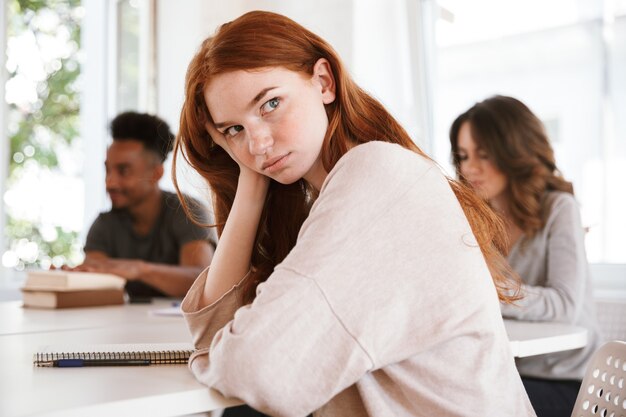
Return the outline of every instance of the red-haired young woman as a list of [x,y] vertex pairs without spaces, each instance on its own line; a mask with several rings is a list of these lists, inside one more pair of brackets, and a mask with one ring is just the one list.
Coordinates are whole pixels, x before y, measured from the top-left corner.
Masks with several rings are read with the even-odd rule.
[[211,266],[196,281],[182,305],[198,350],[189,363],[198,380],[228,396],[238,397],[257,410],[273,416],[405,416],[426,415],[467,416],[530,416],[535,415],[516,371],[500,313],[499,298],[507,302],[511,285],[500,254],[502,228],[496,216],[471,190],[444,176],[436,165],[420,151],[384,107],[354,83],[335,51],[324,40],[286,17],[268,12],[250,12],[223,26],[204,43],[189,65],[180,128],[175,147],[207,181],[211,188],[220,239]]

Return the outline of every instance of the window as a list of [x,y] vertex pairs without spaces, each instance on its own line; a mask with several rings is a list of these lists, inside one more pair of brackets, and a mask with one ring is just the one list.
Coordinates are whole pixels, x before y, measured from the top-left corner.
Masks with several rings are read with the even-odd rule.
[[155,97],[156,99],[155,82],[156,77],[155,52],[156,34],[154,28],[156,16],[155,12],[156,6],[154,1],[148,0],[116,0],[111,3],[115,9],[112,14],[115,18],[115,33],[111,34],[113,43],[115,47],[111,54],[111,61],[115,67],[111,71],[112,84],[115,90],[112,95],[111,99],[113,106],[111,117],[120,112],[128,110],[152,112],[156,110]]
[[[0,251],[3,267],[19,271],[30,266],[47,267],[51,265],[76,264],[82,261],[82,245],[87,227],[98,212],[106,208],[102,161],[108,140],[106,125],[114,114],[125,109],[149,110],[156,95],[152,87],[154,67],[149,63],[153,52],[152,26],[154,2],[150,0],[55,0],[44,2],[9,0],[0,14],[5,37],[0,38],[6,49],[7,76],[0,88],[4,93],[6,114],[0,125],[8,133],[2,136],[2,179],[0,183],[2,228],[5,232]],[[81,52],[81,43],[86,41],[89,45]],[[88,169],[84,169],[85,161],[89,161]]]
[[80,67],[78,57],[80,46],[80,25],[84,13],[80,0],[61,0],[42,2],[11,0],[6,3],[5,13],[6,59],[7,79],[3,86],[6,111],[4,126],[9,143],[2,155],[5,159],[0,166],[8,166],[8,176],[4,184],[2,199],[5,227],[2,255],[2,266],[19,270],[32,265],[45,267],[78,262],[82,258],[78,233],[82,226],[84,196],[82,190],[82,158],[79,135],[79,103]]

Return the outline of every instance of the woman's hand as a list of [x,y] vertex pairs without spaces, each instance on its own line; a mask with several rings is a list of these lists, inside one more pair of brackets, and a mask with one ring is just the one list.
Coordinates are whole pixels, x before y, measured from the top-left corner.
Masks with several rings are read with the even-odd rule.
[[226,138],[209,122],[205,126],[211,137],[217,145],[223,148],[240,167],[240,173],[235,197],[208,272],[202,299],[202,305],[206,306],[211,304],[217,300],[245,277],[249,271],[257,231],[264,206],[270,182],[270,178],[247,166],[238,159],[230,147]]

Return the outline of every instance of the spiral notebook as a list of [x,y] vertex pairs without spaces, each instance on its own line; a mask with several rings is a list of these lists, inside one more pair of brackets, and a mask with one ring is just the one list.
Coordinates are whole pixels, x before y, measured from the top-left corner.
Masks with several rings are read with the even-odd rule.
[[187,343],[156,343],[152,344],[108,344],[86,345],[52,345],[44,347],[34,354],[33,360],[34,366],[45,367],[55,366],[54,362],[59,360],[74,359],[105,362],[113,360],[122,361],[127,360],[131,361],[140,360],[149,361],[150,365],[169,364],[186,364],[194,349],[192,345]]

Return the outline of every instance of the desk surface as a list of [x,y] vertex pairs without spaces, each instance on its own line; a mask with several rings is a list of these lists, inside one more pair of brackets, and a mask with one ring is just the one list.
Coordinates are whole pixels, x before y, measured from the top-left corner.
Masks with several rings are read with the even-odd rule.
[[[182,317],[153,316],[149,311],[169,306],[171,302],[161,301],[154,304],[59,310],[44,310],[22,309],[19,302],[0,303],[0,357],[4,358],[0,378],[0,416],[12,417],[25,416],[102,416],[119,415],[148,416],[172,416],[210,411],[238,404],[237,400],[227,399],[198,383],[184,365],[168,365],[126,368],[116,367],[93,367],[68,369],[54,368],[35,368],[32,364],[32,354],[41,347],[49,344],[140,343],[159,343],[190,342],[190,336]],[[584,329],[558,324],[507,321],[505,322],[514,356],[527,356],[582,347],[586,342],[586,333]]]
[[110,306],[89,308],[51,309],[23,309],[21,301],[0,302],[0,336],[5,335],[68,330],[91,329],[126,323],[163,322],[163,317],[151,315],[150,311],[172,306],[172,301],[164,299],[148,304],[127,304],[120,308],[120,306]]
[[581,348],[585,346],[587,342],[587,330],[584,328],[561,323],[543,322],[530,322],[510,320],[505,320],[505,325],[510,342],[512,351],[515,357],[525,357]]
[[197,382],[185,365],[167,365],[125,368],[118,367],[54,368],[35,368],[32,363],[34,352],[42,346],[56,344],[161,343],[189,342],[191,338],[182,317],[167,317],[150,314],[151,310],[167,307],[171,303],[162,301],[153,304],[59,310],[22,309],[19,302],[0,303],[0,311],[8,313],[7,320],[1,316],[0,355],[3,359],[0,381],[0,416],[12,417],[23,416],[103,416],[122,415],[145,416],[172,416],[195,413],[224,408],[240,402],[225,398]]

